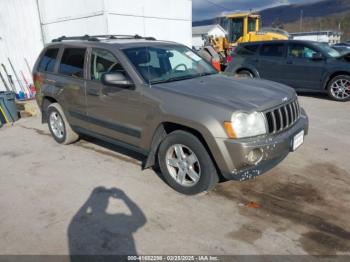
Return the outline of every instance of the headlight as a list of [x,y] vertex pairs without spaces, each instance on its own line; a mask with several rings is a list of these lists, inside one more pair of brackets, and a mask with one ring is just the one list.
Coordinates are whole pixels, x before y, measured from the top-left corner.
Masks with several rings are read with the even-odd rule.
[[265,119],[262,113],[255,112],[251,113],[237,112],[239,113],[234,113],[230,122],[225,122],[224,126],[226,130],[229,137],[232,138],[243,138],[256,136],[266,134],[266,130]]

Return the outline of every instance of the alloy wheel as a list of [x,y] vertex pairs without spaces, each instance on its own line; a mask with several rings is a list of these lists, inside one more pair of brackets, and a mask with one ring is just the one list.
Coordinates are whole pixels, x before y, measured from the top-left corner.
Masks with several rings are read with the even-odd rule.
[[201,167],[198,159],[195,153],[191,149],[186,146],[179,144],[175,144],[170,147],[167,151],[166,156],[166,165],[169,172],[173,179],[179,184],[183,186],[190,187],[196,185],[200,179],[201,173]]
[[350,97],[350,81],[346,79],[339,79],[335,81],[334,81],[331,86],[331,94],[336,98],[342,100],[344,100]]
[[58,139],[62,139],[64,136],[64,131],[65,133],[64,126],[62,118],[58,112],[54,111],[52,112],[51,113],[49,118],[50,124],[50,126],[53,133]]

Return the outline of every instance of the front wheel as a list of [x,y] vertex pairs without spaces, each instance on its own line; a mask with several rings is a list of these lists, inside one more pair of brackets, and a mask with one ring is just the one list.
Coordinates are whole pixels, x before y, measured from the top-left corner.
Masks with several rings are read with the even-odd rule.
[[350,76],[346,75],[341,75],[336,77],[335,77],[329,82],[327,90],[328,92],[329,97],[337,101],[346,101],[350,99]]
[[190,133],[183,131],[174,131],[166,137],[159,147],[158,155],[159,167],[166,182],[174,189],[182,194],[191,195],[197,194],[201,192],[210,190],[216,185],[219,179],[215,166],[211,158],[206,149],[198,138]]

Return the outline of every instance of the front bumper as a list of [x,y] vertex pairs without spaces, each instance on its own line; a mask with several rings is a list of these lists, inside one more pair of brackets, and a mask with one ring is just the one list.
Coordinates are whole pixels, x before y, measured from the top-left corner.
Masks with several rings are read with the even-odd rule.
[[[308,129],[309,123],[308,118],[304,110],[302,110],[300,118],[292,127],[278,134],[252,138],[235,140],[229,139],[215,139],[220,149],[222,158],[220,162],[219,169],[224,177],[229,180],[247,180],[266,172],[278,164],[292,151],[293,145],[293,139],[295,135],[304,130],[306,136],[308,133]],[[261,161],[257,164],[251,164],[247,159],[248,154],[255,149],[259,150],[261,153]]]

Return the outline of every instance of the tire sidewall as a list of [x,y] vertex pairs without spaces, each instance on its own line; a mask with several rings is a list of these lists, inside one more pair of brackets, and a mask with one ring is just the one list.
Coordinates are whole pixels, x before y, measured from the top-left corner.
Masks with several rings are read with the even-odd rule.
[[340,75],[335,77],[329,82],[327,89],[327,90],[329,97],[336,101],[342,102],[349,101],[350,99],[350,97],[349,97],[345,99],[340,99],[334,96],[333,95],[331,89],[332,86],[334,82],[341,79],[345,79],[349,81],[350,81],[350,76],[344,75]]
[[246,70],[243,70],[239,72],[238,75],[239,77],[244,78],[254,78],[254,75],[250,72]]
[[[52,135],[56,142],[63,144],[66,140],[67,133],[66,124],[64,118],[60,112],[54,105],[50,105],[48,108],[48,123],[49,129]],[[51,113],[52,113],[55,112],[61,117],[63,125],[64,130],[64,134],[62,138],[58,138],[54,133],[51,126],[50,119]]]
[[[179,192],[183,194],[190,195],[194,195],[212,188],[217,182],[218,176],[214,165],[206,149],[197,137],[189,133],[181,131],[175,131],[167,136],[163,142],[162,142],[158,151],[158,160],[160,169],[165,180],[172,188]],[[176,182],[174,178],[170,174],[167,167],[166,162],[166,153],[169,148],[175,144],[181,144],[191,149],[193,153],[197,156],[201,169],[201,173],[200,180],[193,186],[189,187],[183,186]]]

